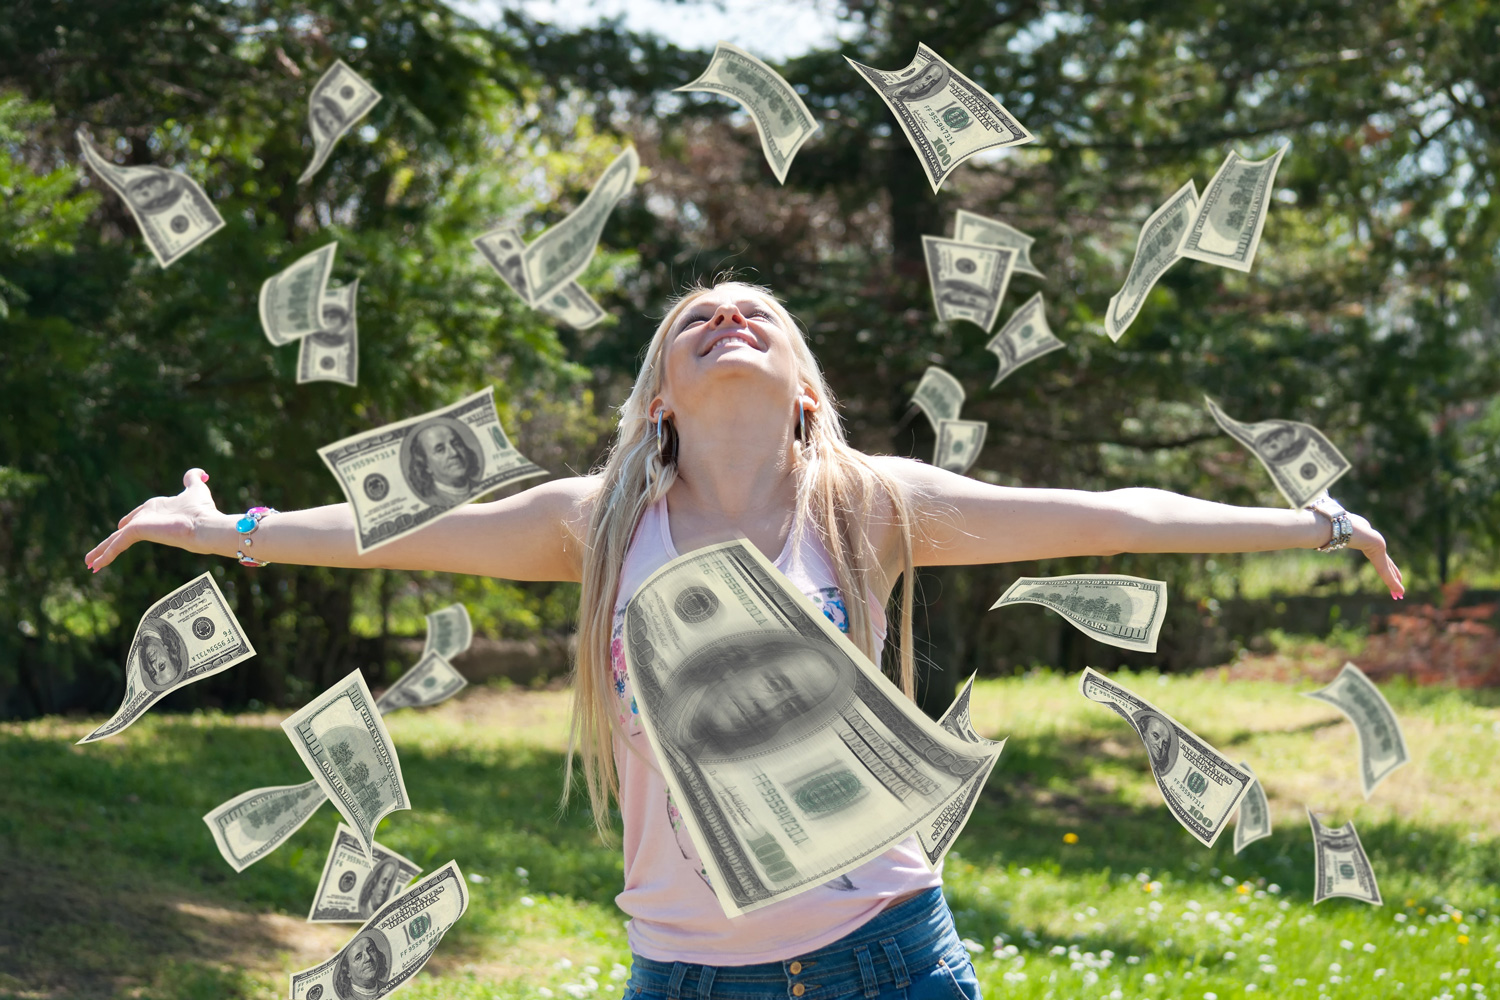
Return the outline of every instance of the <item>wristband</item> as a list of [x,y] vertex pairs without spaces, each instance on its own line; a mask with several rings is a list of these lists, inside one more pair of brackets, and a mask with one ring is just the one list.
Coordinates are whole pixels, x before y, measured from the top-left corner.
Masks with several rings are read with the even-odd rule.
[[1346,510],[1325,492],[1305,507],[1327,518],[1331,521],[1332,532],[1330,540],[1316,549],[1321,552],[1332,552],[1345,548],[1352,536],[1352,524]]
[[249,567],[259,567],[270,565],[269,562],[255,560],[245,552],[253,546],[253,539],[249,536],[257,530],[260,522],[266,515],[279,512],[273,508],[262,506],[252,506],[236,522],[235,529],[241,535],[240,548],[236,553],[237,558],[241,565]]

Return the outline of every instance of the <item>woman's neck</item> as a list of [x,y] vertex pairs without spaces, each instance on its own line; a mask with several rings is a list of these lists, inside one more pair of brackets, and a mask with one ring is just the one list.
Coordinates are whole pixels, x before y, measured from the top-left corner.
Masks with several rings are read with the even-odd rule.
[[782,420],[735,419],[678,421],[677,478],[668,495],[676,540],[681,551],[743,535],[773,558],[779,550],[794,511],[797,487],[793,467],[789,425]]

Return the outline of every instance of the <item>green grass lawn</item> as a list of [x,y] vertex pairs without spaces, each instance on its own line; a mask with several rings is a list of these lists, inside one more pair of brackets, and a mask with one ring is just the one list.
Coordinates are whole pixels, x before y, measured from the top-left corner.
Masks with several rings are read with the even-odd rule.
[[[989,997],[1051,997],[1500,997],[1500,776],[1500,692],[1389,688],[1415,760],[1362,800],[1353,729],[1331,708],[1297,695],[1316,684],[1238,680],[1212,670],[1191,678],[1116,675],[1225,751],[1249,762],[1268,787],[1277,832],[1235,857],[1228,832],[1214,849],[1203,849],[1173,822],[1152,784],[1139,743],[1118,716],[1078,695],[1075,677],[1044,674],[977,685],[973,715],[979,732],[1011,740],[945,870],[951,902]],[[221,860],[200,815],[250,787],[306,780],[276,716],[152,715],[111,741],[73,746],[98,720],[56,719],[0,726],[0,998],[106,997],[225,998],[284,996],[288,972],[320,961],[346,941],[354,925],[307,925],[304,919],[338,815],[326,805],[287,845],[238,876]],[[621,914],[612,903],[622,879],[617,849],[598,843],[582,810],[558,815],[567,694],[472,689],[450,704],[389,718],[415,808],[386,819],[378,840],[431,869],[453,857],[473,880],[471,908],[405,996],[447,998],[619,996],[628,960]],[[1334,823],[1354,819],[1380,879],[1384,908],[1338,899],[1312,906],[1313,861],[1305,805]]]

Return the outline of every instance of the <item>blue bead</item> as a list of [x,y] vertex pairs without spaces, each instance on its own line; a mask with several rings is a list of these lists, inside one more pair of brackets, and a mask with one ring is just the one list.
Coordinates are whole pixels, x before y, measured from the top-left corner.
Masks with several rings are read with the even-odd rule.
[[251,532],[256,528],[258,521],[254,518],[247,516],[243,516],[236,523],[236,531],[242,534],[247,534]]

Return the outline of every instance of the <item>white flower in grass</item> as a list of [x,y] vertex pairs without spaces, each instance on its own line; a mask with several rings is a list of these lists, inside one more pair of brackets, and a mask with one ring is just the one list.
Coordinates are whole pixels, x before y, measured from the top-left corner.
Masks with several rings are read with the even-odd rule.
[[1293,980],[1293,986],[1303,986],[1307,985],[1307,980],[1304,978],[1297,978]]
[[545,998],[550,998],[554,996],[554,992],[550,988],[544,987],[540,987],[538,990],[539,995]]
[[1158,981],[1158,976],[1153,973],[1146,973],[1143,977],[1143,981],[1149,985],[1155,985]]
[[1203,994],[1203,1000],[1218,1000],[1217,994],[1211,991],[1208,991]]
[[1355,944],[1350,940],[1344,939],[1340,941],[1340,947],[1345,950],[1352,950]]
[[1233,951],[1226,951],[1223,956],[1223,961],[1232,961],[1236,959],[1237,953]]
[[1329,971],[1333,973],[1338,973],[1342,971],[1342,967],[1340,963],[1335,961],[1329,964]]
[[1373,943],[1367,942],[1362,945],[1362,950],[1367,953],[1373,953],[1377,950],[1376,947]]
[[590,965],[585,967],[584,972],[591,976],[595,976],[599,975],[601,971],[598,966]]
[[571,968],[573,964],[570,959],[563,957],[558,960],[555,964],[555,968],[560,969],[566,969]]
[[1403,923],[1407,922],[1408,918],[1406,914],[1399,912],[1393,915],[1396,922]]
[[535,905],[535,900],[531,897],[527,896],[523,896],[518,900],[523,907],[531,907]]
[[1260,965],[1260,972],[1267,974],[1272,974],[1276,972],[1278,968],[1276,964],[1267,962]]
[[1375,978],[1380,978],[1386,975],[1387,971],[1384,967],[1375,969],[1373,974]]
[[489,878],[477,872],[470,872],[466,874],[468,879],[472,884],[483,884],[489,881]]
[[1141,960],[1139,956],[1131,955],[1132,956],[1127,956],[1125,960],[1128,965],[1138,965]]
[[978,942],[967,937],[960,940],[963,947],[971,954],[977,954],[981,953],[986,949]]
[[619,963],[613,963],[610,973],[610,978],[618,981],[628,978],[629,970],[623,965]]
[[1247,983],[1244,987],[1245,992],[1255,992],[1258,988],[1256,984],[1252,983]]
[[1267,891],[1272,894],[1278,894],[1282,891],[1280,885],[1273,883],[1266,887]]

